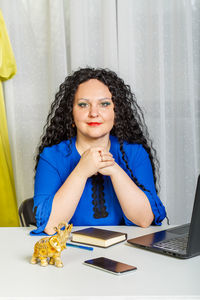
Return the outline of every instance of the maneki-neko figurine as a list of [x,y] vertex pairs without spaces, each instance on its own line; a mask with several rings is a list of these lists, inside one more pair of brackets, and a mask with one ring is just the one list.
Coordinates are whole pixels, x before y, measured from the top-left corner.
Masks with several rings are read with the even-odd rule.
[[[66,247],[66,243],[70,235],[73,226],[72,224],[68,225],[66,222],[62,222],[54,230],[58,233],[55,235],[50,237],[46,237],[41,239],[36,243],[34,247],[34,252],[31,261],[32,264],[36,264],[39,259],[40,261],[40,265],[42,266],[46,266],[49,264],[53,265],[54,263],[56,267],[63,267],[63,264],[61,260],[61,253]],[[64,227],[64,229],[63,230],[60,228]]]

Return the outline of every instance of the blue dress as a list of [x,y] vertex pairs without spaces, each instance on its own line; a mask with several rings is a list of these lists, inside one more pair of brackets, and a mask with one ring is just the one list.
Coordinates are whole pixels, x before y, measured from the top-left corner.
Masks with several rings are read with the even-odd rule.
[[[50,147],[46,147],[41,154],[37,168],[35,180],[34,201],[34,207],[36,207],[36,213],[37,229],[30,232],[33,234],[42,234],[48,221],[51,211],[54,196],[78,163],[81,157],[75,146],[76,139],[74,136],[71,145],[69,141],[63,141],[56,145]],[[123,225],[135,225],[124,215],[114,190],[111,180],[109,176],[104,176],[104,194],[106,210],[108,212],[108,216],[103,218],[97,219],[93,217],[92,188],[91,178],[88,178],[81,198],[74,214],[69,222],[76,226],[104,226],[108,225],[112,226]],[[144,191],[150,203],[154,216],[153,224],[157,225],[161,225],[161,222],[166,216],[165,208],[156,193],[151,163],[148,154],[141,144],[131,144],[124,142],[123,147],[126,154],[129,166],[137,180],[149,191]],[[125,162],[123,161],[119,143],[116,137],[110,136],[111,145],[110,150],[114,158],[116,163],[120,165],[127,174],[131,177],[130,172],[126,167]]]

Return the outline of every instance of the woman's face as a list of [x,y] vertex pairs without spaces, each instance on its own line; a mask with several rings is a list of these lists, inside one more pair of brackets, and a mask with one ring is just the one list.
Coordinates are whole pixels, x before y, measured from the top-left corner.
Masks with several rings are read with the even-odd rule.
[[77,128],[77,137],[97,138],[101,138],[107,135],[108,136],[114,124],[114,105],[112,100],[112,96],[107,86],[103,84],[103,83],[96,79],[91,79],[79,85],[77,90],[75,96],[73,107],[73,116],[75,124]]

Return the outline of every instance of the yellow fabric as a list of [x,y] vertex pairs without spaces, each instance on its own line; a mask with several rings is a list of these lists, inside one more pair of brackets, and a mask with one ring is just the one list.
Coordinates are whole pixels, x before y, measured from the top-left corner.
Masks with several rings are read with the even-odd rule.
[[12,167],[12,163],[9,144],[7,124],[3,93],[2,85],[2,81],[7,80],[14,76],[16,72],[16,65],[15,60],[7,32],[4,20],[0,10],[0,226],[3,227],[19,226],[19,222],[17,206],[13,173]]

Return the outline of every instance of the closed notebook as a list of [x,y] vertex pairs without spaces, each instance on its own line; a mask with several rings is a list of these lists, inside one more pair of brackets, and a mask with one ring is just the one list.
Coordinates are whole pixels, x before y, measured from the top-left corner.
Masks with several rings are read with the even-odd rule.
[[105,248],[123,241],[127,239],[127,234],[125,233],[102,229],[98,228],[90,227],[89,228],[83,229],[78,231],[72,232],[72,237],[71,241],[86,244],[97,246]]

